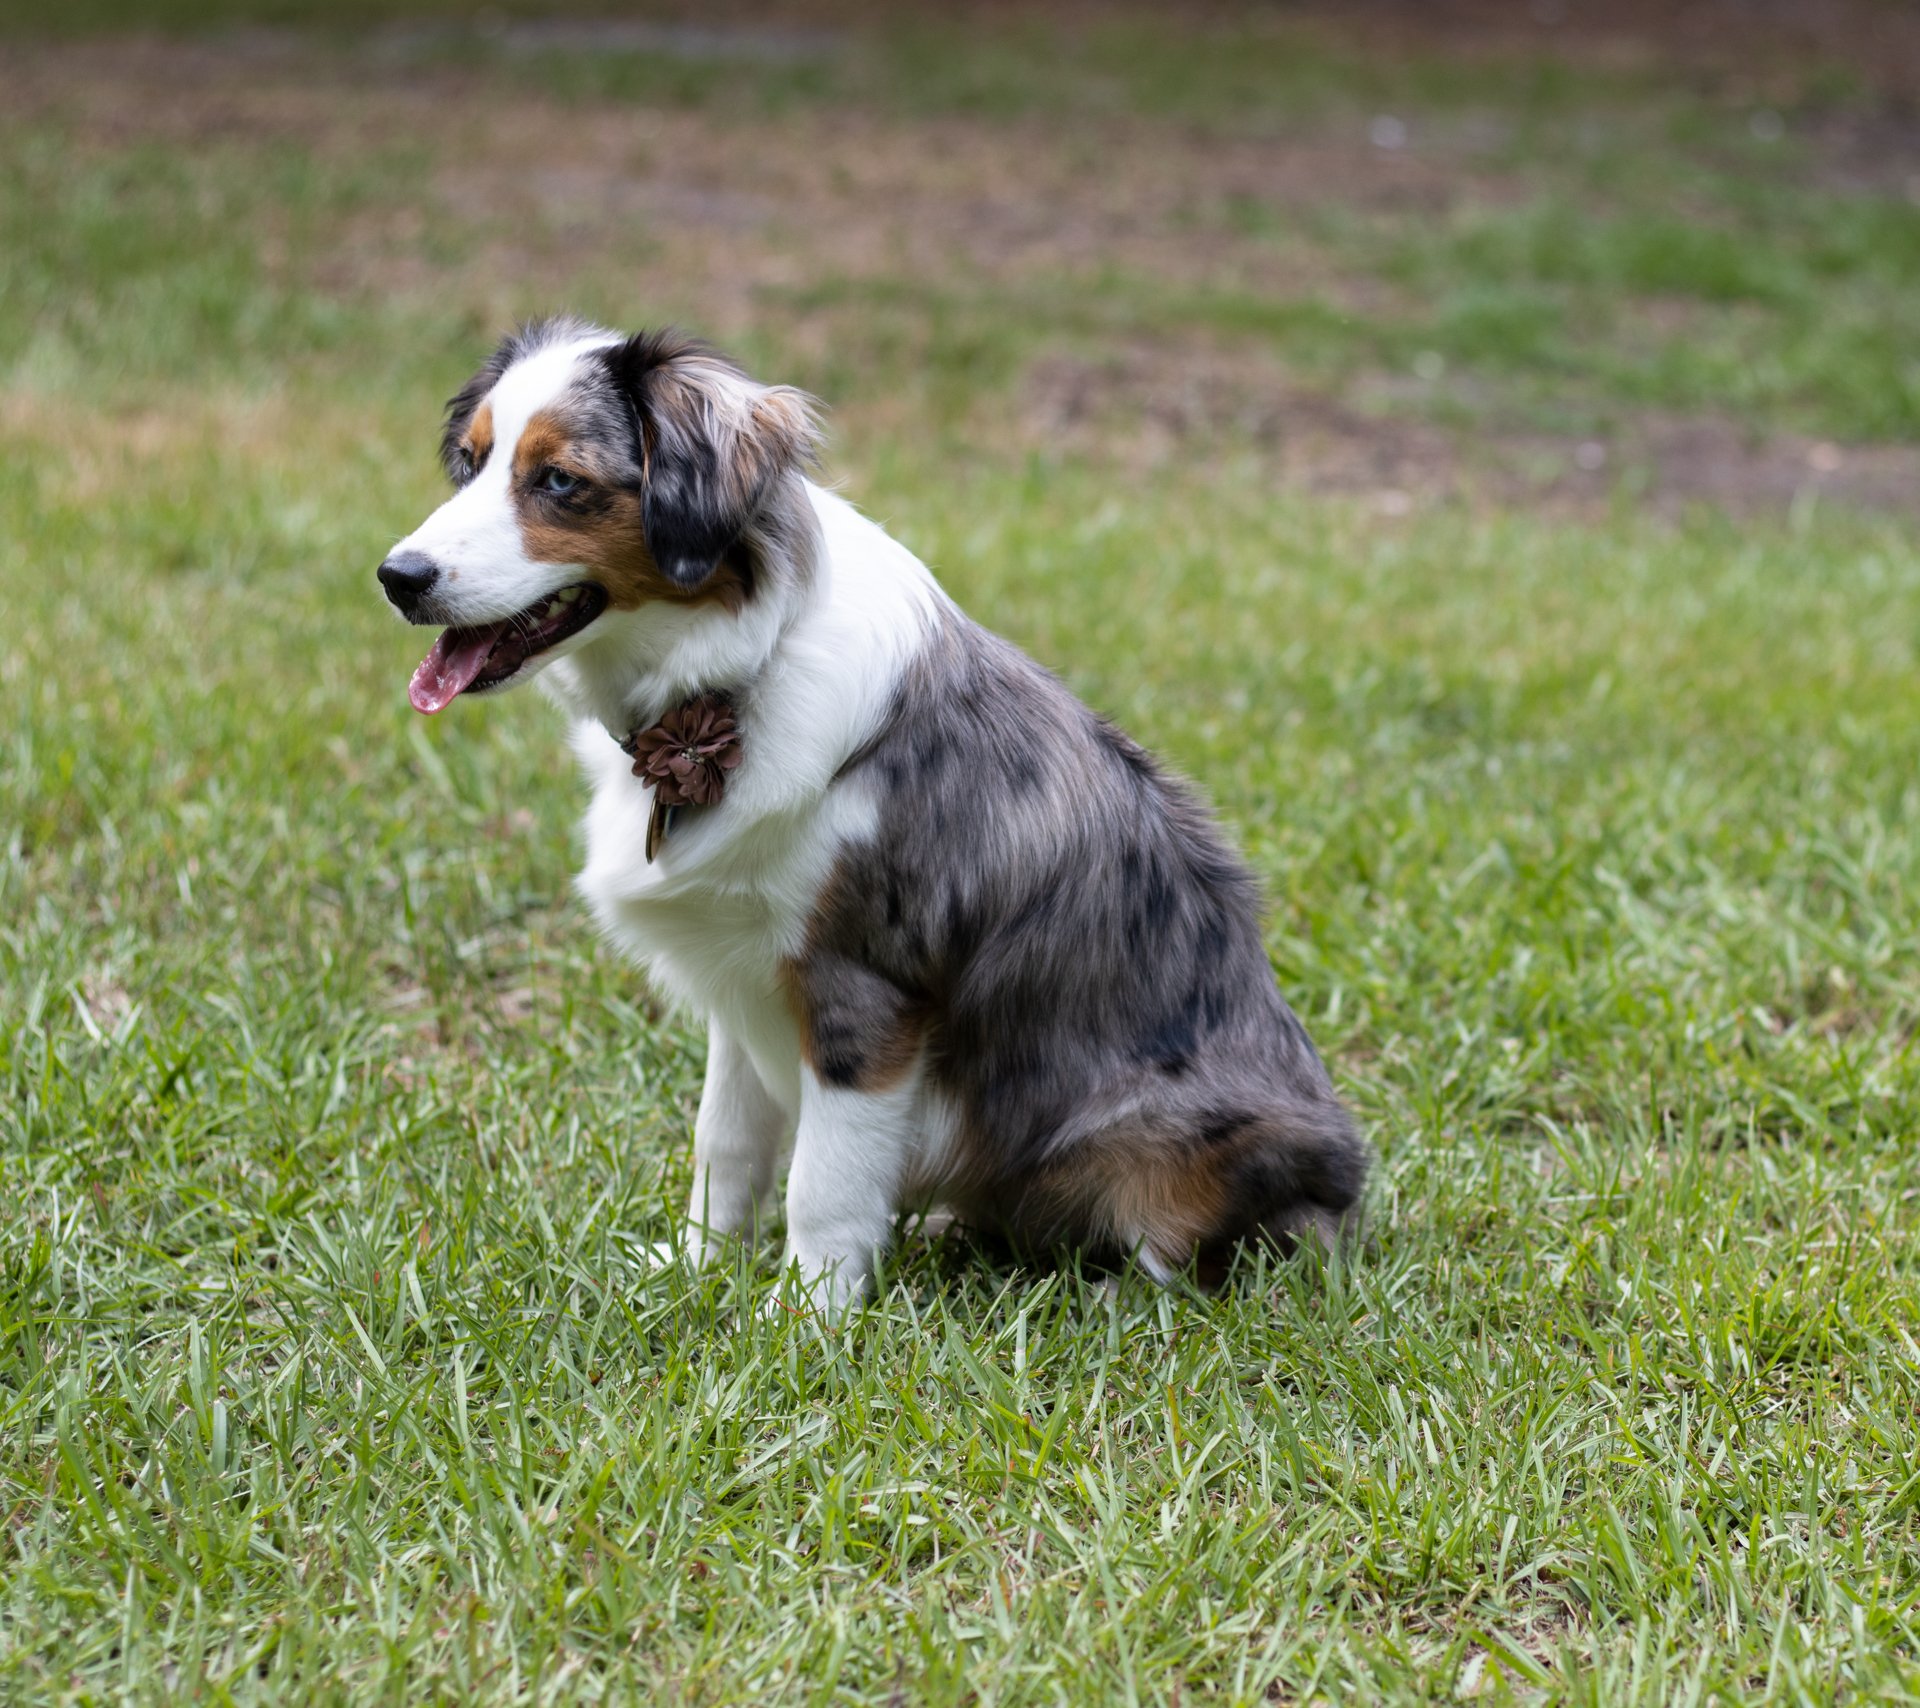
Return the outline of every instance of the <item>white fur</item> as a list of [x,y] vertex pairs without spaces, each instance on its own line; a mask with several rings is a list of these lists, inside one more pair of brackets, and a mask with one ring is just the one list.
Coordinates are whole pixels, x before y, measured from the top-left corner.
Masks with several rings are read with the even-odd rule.
[[[795,1144],[788,1194],[788,1254],[829,1309],[859,1296],[896,1210],[937,1193],[956,1124],[917,1071],[877,1096],[823,1086],[804,1066],[797,1020],[781,987],[781,964],[801,949],[821,888],[846,845],[874,832],[874,804],[860,781],[837,778],[842,765],[875,733],[905,668],[926,642],[946,599],[920,561],[835,494],[806,483],[815,536],[797,575],[766,578],[740,613],[713,602],[613,610],[527,667],[572,719],[571,742],[592,786],[579,888],[608,937],[709,1025],[708,1077],[696,1122],[687,1251],[698,1262],[712,1257],[721,1236],[755,1230],[787,1142]],[[612,340],[598,335],[538,351],[509,368],[490,395],[496,446],[484,469],[397,548],[424,551],[446,572],[431,614],[436,621],[474,625],[518,612],[580,577],[580,567],[528,560],[508,490],[513,445],[533,413],[567,386],[583,356]],[[643,855],[652,796],[633,775],[616,739],[711,686],[744,689],[751,706],[742,759],[717,810],[684,814],[650,865]],[[750,381],[745,391],[722,406],[751,408]]]
[[709,1262],[724,1235],[757,1233],[792,1122],[769,1093],[741,1042],[717,1019],[710,1025],[707,1075],[695,1124],[695,1177],[688,1213],[688,1254],[697,1263]]
[[[514,448],[533,414],[563,392],[585,354],[618,342],[611,334],[597,334],[539,349],[507,369],[488,396],[494,427],[494,449],[476,475],[394,548],[394,552],[419,552],[444,570],[423,611],[428,620],[456,626],[473,626],[506,618],[536,605],[580,577],[578,566],[545,564],[527,556],[511,488]],[[516,680],[528,680],[586,641],[585,632],[530,660]]]
[[[551,695],[576,715],[572,743],[593,785],[580,890],[610,938],[710,1026],[709,1083],[696,1128],[696,1182],[689,1210],[689,1252],[707,1258],[718,1234],[750,1231],[785,1142],[798,1131],[788,1195],[789,1253],[830,1309],[858,1295],[883,1236],[870,1228],[878,1181],[889,1181],[884,1217],[901,1204],[900,1189],[924,1176],[951,1123],[930,1118],[918,1074],[882,1097],[822,1089],[803,1068],[799,1027],[781,984],[781,963],[801,950],[820,890],[845,846],[873,832],[873,803],[858,780],[835,779],[842,765],[877,730],[903,670],[924,643],[944,598],[921,563],[835,495],[808,487],[821,542],[812,575],[796,588],[768,592],[737,618],[716,607],[660,612],[670,622],[647,629],[650,613],[563,661],[543,680]],[[641,854],[652,800],[611,738],[711,682],[752,682],[752,724],[720,811],[683,818],[650,866]],[[848,1203],[834,1200],[833,1182],[846,1184]]]
[[803,1066],[798,1127],[788,1189],[788,1267],[818,1306],[835,1313],[863,1294],[875,1263],[886,1242],[913,1165],[914,1139],[921,1110],[920,1076],[917,1070],[886,1090],[870,1093],[831,1087]]

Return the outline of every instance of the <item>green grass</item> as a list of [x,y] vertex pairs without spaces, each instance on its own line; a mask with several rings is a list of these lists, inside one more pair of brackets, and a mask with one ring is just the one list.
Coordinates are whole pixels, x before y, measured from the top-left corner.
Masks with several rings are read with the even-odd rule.
[[[1217,276],[882,260],[856,274],[785,226],[727,251],[757,278],[748,309],[712,325],[702,253],[659,212],[583,227],[447,201],[433,174],[487,156],[471,114],[485,92],[676,123],[811,124],[812,86],[616,87],[603,67],[499,64],[454,43],[448,86],[387,85],[337,42],[301,73],[371,114],[355,139],[143,132],[57,93],[0,134],[0,1192],[0,1700],[919,1702],[1909,1700],[1920,1696],[1920,1161],[1912,1139],[1920,1072],[1920,556],[1904,521],[1813,504],[1737,518],[1461,502],[1398,518],[1279,482],[1262,446],[1224,431],[1181,443],[1145,475],[1118,450],[1011,447],[1005,423],[1037,358],[1213,335],[1335,387],[1437,351],[1502,415],[1697,407],[1768,429],[1911,439],[1909,216],[1892,194],[1823,192],[1810,145],[1778,198],[1779,155],[1740,140],[1741,100],[1651,74],[1417,58],[1381,69],[1334,37],[1278,84],[1247,68],[1249,27],[1173,40],[1138,18],[1103,33],[1051,115],[1027,97],[1017,40],[863,35],[835,93],[908,149],[918,89],[943,124],[1014,124],[1071,154],[1126,96],[1172,150],[1204,134],[1316,146],[1393,94],[1416,136],[1494,118],[1508,129],[1445,157],[1468,189],[1451,211],[1189,199],[1161,235],[1231,239]],[[1021,1268],[951,1242],[906,1241],[871,1307],[838,1332],[761,1314],[773,1249],[699,1280],[649,1259],[684,1200],[701,1039],[599,946],[568,890],[582,791],[533,695],[417,720],[402,695],[414,645],[377,608],[370,567],[434,498],[433,415],[506,313],[566,302],[595,314],[688,317],[837,405],[836,471],[986,619],[1202,782],[1268,886],[1274,965],[1381,1153],[1365,1241],[1339,1265],[1249,1263],[1218,1299]],[[1662,206],[1658,168],[1684,140],[1731,135],[1685,156],[1709,222]],[[1279,296],[1236,275],[1293,244],[1327,281]],[[1510,143],[1608,122],[1604,164]],[[1649,343],[1644,310],[1678,299],[1692,320]]]

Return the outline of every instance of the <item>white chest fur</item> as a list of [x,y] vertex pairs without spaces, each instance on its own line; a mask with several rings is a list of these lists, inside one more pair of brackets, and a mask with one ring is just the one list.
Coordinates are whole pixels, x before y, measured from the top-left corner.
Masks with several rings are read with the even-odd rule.
[[872,834],[874,805],[861,783],[837,775],[886,714],[901,673],[925,639],[943,597],[919,561],[833,494],[812,490],[823,545],[815,575],[777,627],[777,636],[752,673],[751,714],[742,721],[744,758],[717,807],[683,813],[651,865],[643,854],[652,797],[635,777],[602,716],[581,715],[605,700],[604,690],[572,658],[555,667],[555,695],[576,714],[571,741],[592,785],[580,891],[614,945],[647,968],[664,994],[731,1031],[748,1050],[770,1093],[790,1110],[798,1103],[798,1029],[782,989],[781,964],[800,950],[820,891],[847,844]]
[[797,1098],[798,1032],[782,986],[782,963],[800,951],[819,892],[846,843],[871,832],[871,804],[858,785],[841,781],[814,799],[749,816],[744,798],[751,765],[777,765],[777,753],[748,757],[718,807],[683,813],[652,864],[643,855],[652,795],[631,775],[626,758],[598,725],[576,725],[573,744],[593,779],[594,795],[585,821],[587,860],[577,884],[605,933],[621,951],[645,967],[664,994],[706,1019],[721,1022],[744,1043],[770,1092],[790,1109]]

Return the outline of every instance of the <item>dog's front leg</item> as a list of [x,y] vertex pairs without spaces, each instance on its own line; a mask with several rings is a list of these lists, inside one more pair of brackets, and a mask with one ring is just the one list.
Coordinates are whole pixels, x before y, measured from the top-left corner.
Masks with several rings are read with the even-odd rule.
[[695,1122],[694,1179],[688,1213],[687,1253],[695,1265],[710,1262],[728,1235],[744,1234],[751,1238],[771,1189],[788,1121],[767,1090],[741,1042],[717,1021],[710,1024],[707,1073]]
[[883,1090],[865,1091],[832,1087],[807,1067],[802,1070],[801,1108],[787,1192],[788,1267],[805,1287],[811,1302],[833,1315],[863,1297],[877,1259],[887,1242],[915,1143],[916,1074],[909,1073]]

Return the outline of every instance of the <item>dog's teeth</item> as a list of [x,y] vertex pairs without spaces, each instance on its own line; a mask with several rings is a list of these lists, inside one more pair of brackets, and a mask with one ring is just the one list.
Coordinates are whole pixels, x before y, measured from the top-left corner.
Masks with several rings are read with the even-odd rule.
[[577,586],[571,586],[562,590],[556,597],[560,602],[570,604],[574,602],[580,597],[581,589]]
[[558,617],[565,608],[563,602],[557,598],[551,601],[544,614],[548,618]]

